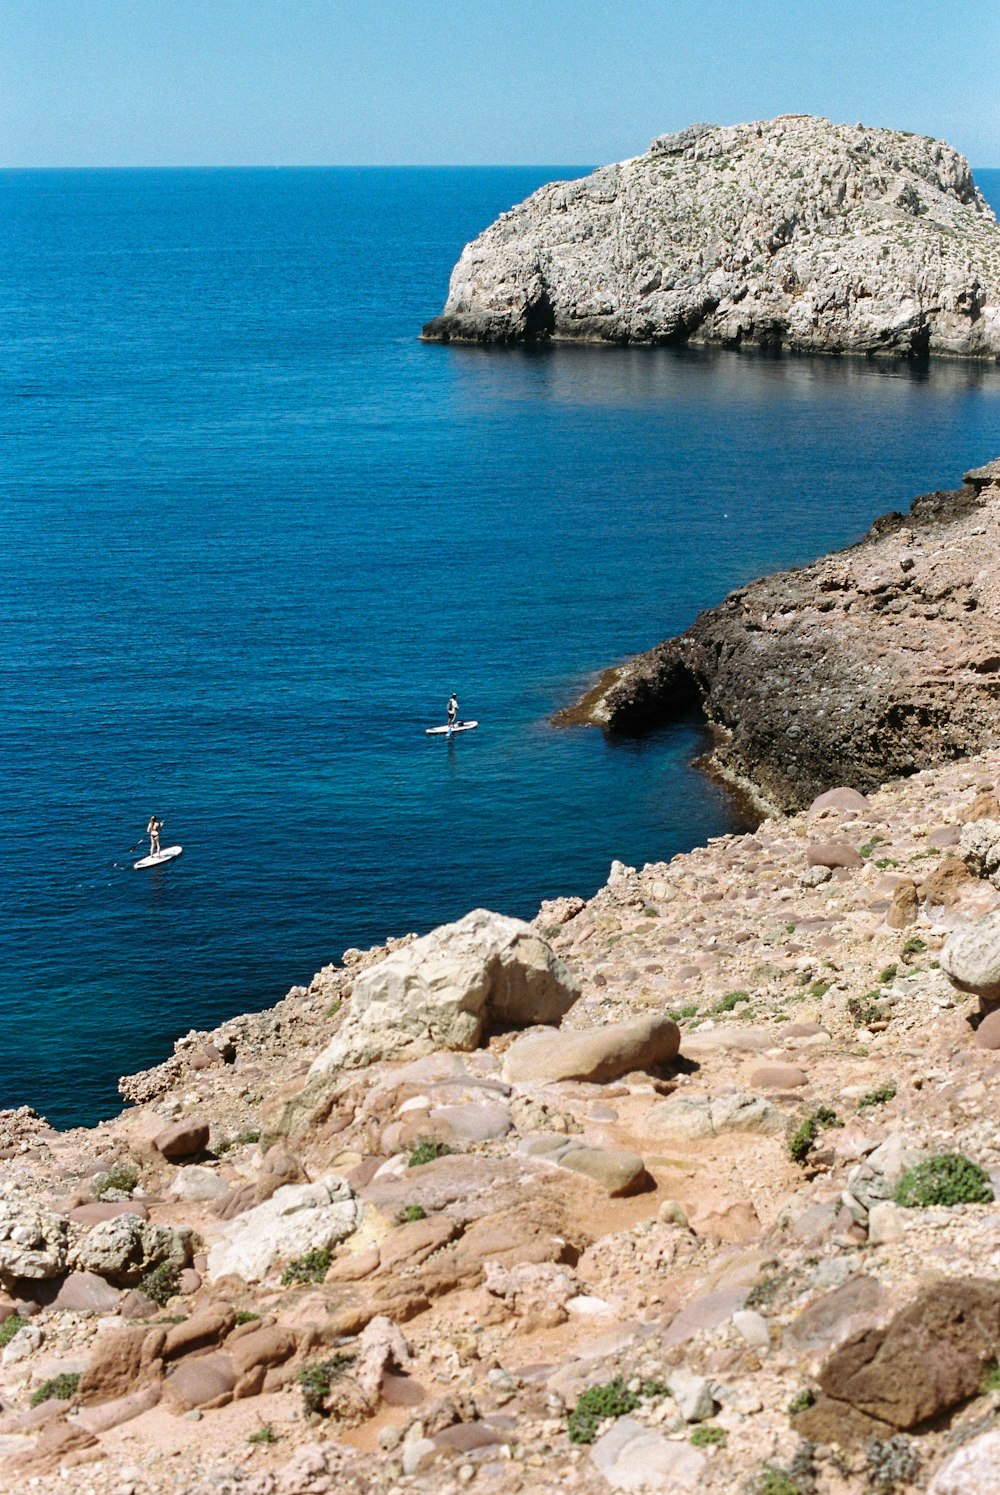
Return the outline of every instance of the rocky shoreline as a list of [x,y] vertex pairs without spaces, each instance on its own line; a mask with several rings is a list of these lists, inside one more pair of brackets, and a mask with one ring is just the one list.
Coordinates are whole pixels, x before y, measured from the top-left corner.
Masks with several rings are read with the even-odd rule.
[[592,723],[613,731],[640,732],[701,709],[715,738],[710,765],[768,811],[798,809],[827,788],[847,782],[866,792],[884,782],[1000,743],[1000,587],[994,558],[1000,553],[1000,459],[966,474],[961,489],[918,497],[907,515],[885,514],[860,543],[802,568],[769,576],[732,593],[718,606],[701,614],[685,633],[609,670],[582,700],[555,718],[560,724]]
[[495,343],[576,341],[627,344],[696,344],[919,358],[941,356],[996,359],[1000,354],[1000,231],[962,156],[944,142],[904,132],[845,125],[805,115],[724,127],[700,124],[653,141],[646,152],[575,181],[548,184],[503,215],[464,250],[452,273],[445,309],[422,328],[425,341]]
[[480,911],[431,935],[345,956],[272,1008],[181,1039],[165,1064],[121,1082],[130,1108],[96,1128],[57,1133],[28,1110],[0,1116],[0,1404],[0,1485],[55,1495],[68,1481],[97,1495],[296,1495],[300,1492],[539,1492],[649,1489],[825,1495],[929,1488],[936,1495],[994,1489],[1000,1410],[995,1367],[1000,1339],[1000,1128],[988,1107],[1000,1043],[1000,751],[915,773],[869,797],[840,787],[801,812],[639,870],[617,865],[594,899],[557,898],[528,925]]

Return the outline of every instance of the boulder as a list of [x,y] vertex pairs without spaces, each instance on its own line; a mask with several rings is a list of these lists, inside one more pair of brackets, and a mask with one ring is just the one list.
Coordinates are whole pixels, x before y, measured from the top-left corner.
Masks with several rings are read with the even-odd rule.
[[278,1261],[287,1261],[312,1251],[331,1247],[352,1234],[361,1222],[363,1207],[348,1184],[335,1174],[330,1174],[314,1183],[286,1186],[277,1190],[271,1198],[233,1220],[209,1250],[208,1277],[214,1280],[233,1273],[250,1283],[265,1278]]
[[189,1202],[201,1202],[222,1197],[228,1193],[229,1186],[225,1179],[211,1169],[196,1165],[188,1165],[178,1169],[170,1185],[169,1192],[171,1196],[179,1200]]
[[47,1306],[59,1310],[80,1312],[85,1311],[100,1313],[111,1312],[117,1307],[122,1296],[121,1290],[111,1285],[100,1275],[85,1270],[69,1273],[60,1285],[56,1294]]
[[993,819],[985,819],[963,826],[959,843],[960,856],[973,877],[988,878],[1000,886],[1000,821]]
[[984,1004],[1000,1002],[1000,910],[996,910],[973,924],[957,930],[951,935],[939,954],[939,963],[953,985],[960,991],[978,996]]
[[843,1421],[845,1443],[852,1441],[872,1422],[905,1431],[943,1415],[978,1392],[987,1368],[995,1362],[1000,1335],[1000,1285],[984,1278],[942,1280],[925,1289],[884,1326],[867,1327],[850,1336],[829,1358],[817,1378],[825,1396],[796,1419],[796,1430],[804,1437],[831,1442],[830,1432],[839,1417]]
[[388,1372],[405,1369],[410,1360],[410,1348],[402,1332],[391,1318],[379,1316],[372,1319],[361,1334],[358,1346],[358,1354],[354,1369],[354,1376],[361,1388],[371,1400],[375,1400],[381,1387],[384,1375]]
[[456,923],[442,926],[361,972],[355,978],[348,1012],[337,1034],[312,1066],[311,1075],[320,1075],[337,1068],[365,1065],[382,1059],[427,1054],[436,1049],[473,1050],[489,1029],[560,1021],[579,996],[578,985],[538,931],[522,921],[476,909]]
[[173,1227],[144,1221],[133,1215],[122,1215],[98,1224],[70,1252],[70,1263],[79,1270],[96,1273],[117,1283],[127,1285],[135,1284],[149,1271],[161,1265],[181,1271],[192,1257],[192,1230],[188,1227]]
[[772,1063],[753,1071],[750,1077],[750,1083],[757,1088],[766,1089],[787,1090],[801,1087],[807,1084],[809,1078],[799,1067],[790,1064]]
[[976,1043],[978,1047],[989,1050],[1000,1049],[1000,1008],[988,1013],[982,1020],[976,1030]]
[[916,921],[919,910],[919,898],[916,884],[910,879],[905,879],[896,886],[893,892],[892,901],[886,917],[888,928],[901,929]]
[[295,1354],[297,1343],[295,1333],[275,1323],[256,1328],[231,1340],[227,1345],[227,1351],[231,1358],[237,1374],[241,1379],[256,1368],[268,1370],[285,1362]]
[[584,1031],[528,1033],[515,1040],[504,1056],[503,1073],[506,1080],[516,1083],[543,1083],[574,1079],[599,1082],[614,1079],[635,1070],[647,1070],[669,1062],[676,1057],[680,1047],[680,1030],[673,1021],[660,1015]]
[[82,1408],[73,1421],[88,1432],[97,1435],[136,1417],[158,1404],[161,1394],[161,1382],[151,1381],[143,1387],[101,1404]]
[[190,1352],[218,1345],[231,1331],[235,1324],[235,1312],[227,1305],[221,1305],[195,1314],[181,1323],[170,1326],[161,1352],[165,1361],[175,1360]]
[[177,1413],[198,1408],[212,1408],[224,1405],[232,1399],[238,1378],[231,1355],[219,1351],[181,1360],[165,1381],[163,1391],[164,1403]]
[[146,1384],[159,1381],[162,1374],[162,1351],[166,1334],[162,1327],[129,1326],[102,1335],[96,1340],[90,1362],[81,1377],[78,1387],[79,1398],[86,1405],[102,1404],[123,1396]]
[[820,794],[809,807],[809,816],[828,810],[835,810],[855,814],[863,813],[871,808],[871,804],[864,794],[847,787],[838,787]]
[[936,1472],[927,1490],[927,1495],[1000,1495],[1000,1429],[995,1428],[973,1439],[950,1455]]
[[697,1490],[702,1483],[707,1466],[706,1456],[689,1444],[667,1440],[663,1433],[645,1426],[629,1417],[622,1417],[593,1444],[590,1453],[591,1461],[613,1491],[680,1491]]
[[6,1286],[13,1286],[23,1280],[41,1281],[59,1276],[66,1268],[68,1252],[68,1224],[65,1218],[44,1207],[1,1201],[0,1206],[0,1281]]
[[855,848],[843,841],[831,840],[831,841],[811,843],[807,849],[807,862],[809,866],[818,866],[833,869],[838,868],[857,869],[864,865],[863,859]]
[[680,1416],[687,1422],[695,1422],[702,1421],[712,1416],[715,1409],[715,1403],[708,1380],[684,1367],[680,1367],[668,1373],[667,1384]]
[[192,1117],[177,1122],[161,1130],[153,1139],[153,1146],[168,1160],[175,1161],[204,1153],[208,1145],[210,1130],[208,1123]]
[[784,1130],[785,1122],[781,1112],[765,1099],[741,1091],[715,1097],[673,1097],[652,1107],[645,1117],[645,1134],[653,1140],[696,1140],[729,1132],[750,1132],[774,1134]]
[[577,1145],[569,1147],[557,1160],[559,1166],[581,1174],[600,1186],[608,1196],[613,1198],[631,1195],[641,1190],[649,1181],[642,1157],[627,1150],[595,1148]]
[[262,1203],[271,1198],[277,1189],[307,1181],[307,1176],[298,1158],[282,1143],[278,1142],[271,1146],[265,1154],[256,1178],[254,1203]]

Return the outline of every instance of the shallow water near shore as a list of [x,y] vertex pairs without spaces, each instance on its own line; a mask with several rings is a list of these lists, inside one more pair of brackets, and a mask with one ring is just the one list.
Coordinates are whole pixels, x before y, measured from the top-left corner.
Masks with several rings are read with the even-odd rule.
[[[1000,453],[1000,373],[995,366],[886,364],[673,350],[484,350],[420,345],[416,331],[442,305],[450,267],[467,238],[540,183],[575,169],[0,172],[5,356],[0,374],[4,475],[0,506],[3,841],[0,1106],[31,1103],[60,1125],[92,1121],[117,1109],[116,1077],[165,1057],[176,1034],[270,1002],[346,948],[448,920],[479,904],[530,918],[542,897],[595,891],[613,859],[661,860],[740,823],[723,791],[689,765],[704,743],[696,721],[634,742],[549,727],[547,718],[610,662],[681,629],[734,585],[857,539],[876,516]],[[153,873],[132,871],[143,826],[154,809],[184,856]],[[425,736],[453,688],[480,730],[450,742]],[[1000,202],[1000,173],[977,174],[994,203]]]

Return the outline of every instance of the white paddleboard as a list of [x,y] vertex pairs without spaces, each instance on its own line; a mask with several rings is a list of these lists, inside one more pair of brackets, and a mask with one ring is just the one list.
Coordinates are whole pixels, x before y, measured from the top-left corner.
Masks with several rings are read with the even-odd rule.
[[478,721],[459,721],[451,729],[446,725],[425,729],[426,735],[447,735],[450,733],[455,734],[476,729],[479,725]]
[[143,869],[158,866],[179,856],[184,848],[178,845],[162,849],[159,853],[142,858],[133,864],[134,869]]

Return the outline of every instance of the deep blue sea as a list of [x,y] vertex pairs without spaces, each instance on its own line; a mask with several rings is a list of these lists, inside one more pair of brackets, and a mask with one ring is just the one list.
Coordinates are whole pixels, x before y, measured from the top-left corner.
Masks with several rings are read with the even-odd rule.
[[[554,731],[547,719],[606,664],[680,629],[737,583],[852,541],[880,514],[1000,453],[1000,369],[956,364],[930,368],[683,350],[488,350],[420,345],[419,325],[442,306],[450,267],[468,238],[542,182],[583,168],[15,172],[0,174],[0,793],[2,873],[0,1107],[30,1102],[61,1126],[113,1113],[118,1075],[164,1058],[175,1035],[272,1002],[345,949],[454,918],[476,904],[530,917],[543,897],[596,889],[612,861],[661,859],[737,824],[726,797],[688,765],[701,743],[697,722],[637,741],[609,742],[596,730]],[[130,869],[151,811],[184,856],[152,874]],[[453,689],[481,729],[453,742],[426,737]],[[1000,172],[980,176],[997,204]]]

